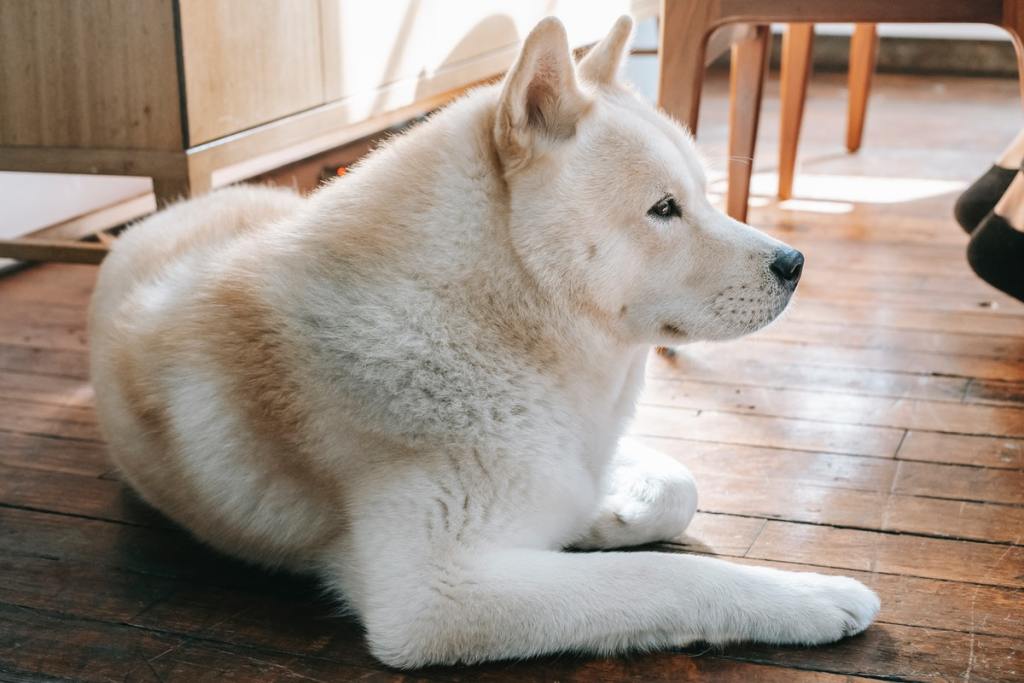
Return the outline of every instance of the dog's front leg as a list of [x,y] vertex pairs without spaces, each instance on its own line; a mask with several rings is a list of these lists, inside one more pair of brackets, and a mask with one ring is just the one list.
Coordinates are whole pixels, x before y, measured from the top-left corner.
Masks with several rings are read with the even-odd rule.
[[385,565],[372,568],[366,587],[373,592],[356,600],[368,608],[362,614],[373,653],[387,664],[402,668],[526,657],[564,651],[610,654],[642,649],[677,647],[700,641],[715,644],[742,641],[806,645],[831,642],[866,629],[878,611],[878,597],[853,579],[807,573],[790,573],[762,567],[735,565],[707,557],[657,552],[572,553],[534,549],[462,549],[457,555],[439,554],[417,566]]
[[679,536],[689,524],[697,508],[697,492],[694,480],[688,469],[677,461],[628,437],[623,437],[609,466],[606,489],[595,518],[585,536],[572,545],[582,549],[615,548],[671,540]]

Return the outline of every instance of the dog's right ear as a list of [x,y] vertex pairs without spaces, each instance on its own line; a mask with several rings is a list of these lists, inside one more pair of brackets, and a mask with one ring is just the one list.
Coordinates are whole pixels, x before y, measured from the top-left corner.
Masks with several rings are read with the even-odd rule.
[[564,26],[555,17],[548,17],[540,22],[527,37],[516,61],[506,76],[496,111],[494,134],[497,150],[507,171],[526,164],[538,146],[546,141],[564,139],[573,136],[578,121],[587,110],[590,102],[580,89]]

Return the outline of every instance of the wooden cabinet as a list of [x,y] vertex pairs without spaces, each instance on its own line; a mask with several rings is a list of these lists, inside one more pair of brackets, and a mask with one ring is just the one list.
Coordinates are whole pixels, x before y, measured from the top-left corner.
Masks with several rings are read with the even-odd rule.
[[0,0],[0,170],[151,176],[158,201],[183,196],[242,179],[352,141],[440,106],[469,86],[501,74],[511,64],[526,33],[543,17],[553,13],[564,20],[573,46],[582,46],[600,39],[620,13],[649,16],[658,10],[657,0],[257,0]]

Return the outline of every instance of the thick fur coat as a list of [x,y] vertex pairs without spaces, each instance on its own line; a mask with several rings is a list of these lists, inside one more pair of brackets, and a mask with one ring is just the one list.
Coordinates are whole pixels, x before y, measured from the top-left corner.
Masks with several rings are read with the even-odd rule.
[[578,65],[573,63],[562,24],[548,18],[533,30],[503,84],[477,90],[377,151],[351,172],[305,199],[283,189],[231,188],[175,205],[128,231],[103,265],[90,316],[92,373],[102,427],[124,478],[149,502],[214,547],[252,562],[317,574],[362,619],[374,655],[396,667],[520,657],[567,650],[599,653],[742,640],[807,644],[831,641],[867,628],[879,608],[876,595],[852,579],[736,565],[705,557],[653,552],[565,552],[564,548],[606,549],[677,537],[696,511],[696,485],[680,463],[621,437],[633,413],[651,345],[736,337],[766,325],[785,308],[800,273],[799,253],[710,207],[702,169],[687,134],[616,81],[632,26],[625,17]]

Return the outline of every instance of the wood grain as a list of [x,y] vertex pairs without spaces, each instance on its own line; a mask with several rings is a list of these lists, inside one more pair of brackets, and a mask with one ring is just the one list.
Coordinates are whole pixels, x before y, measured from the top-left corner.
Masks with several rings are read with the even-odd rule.
[[176,150],[183,145],[174,37],[172,0],[100,0],[84,3],[49,0],[3,0],[0,4],[0,93],[0,146],[36,146]]
[[849,66],[849,94],[846,139],[846,147],[849,152],[856,152],[861,146],[872,77],[874,73],[878,46],[877,25],[873,23],[857,23],[851,36]]
[[1017,588],[1024,587],[1024,547],[939,539],[811,525],[795,525],[769,520],[746,556],[751,558],[793,562],[833,567]]
[[321,41],[318,0],[296,0],[286,3],[275,0],[221,0],[211,3],[200,0],[179,0],[184,74],[189,130],[189,147],[322,104],[324,100]]
[[27,434],[55,434],[67,439],[94,441],[102,441],[93,409],[86,407],[32,403],[0,398],[0,431]]
[[728,184],[726,212],[730,217],[742,222],[747,220],[748,200],[764,83],[768,66],[771,35],[770,26],[762,25],[753,28],[749,36],[743,36],[732,45],[731,54],[729,137]]
[[1019,544],[1024,540],[1024,508],[1000,506],[982,503],[897,495],[881,491],[847,490],[804,483],[797,486],[785,481],[759,481],[754,478],[706,475],[699,478],[700,494],[699,509],[706,512],[785,520],[858,529],[906,533],[935,537]]
[[846,394],[912,398],[961,402],[971,380],[964,377],[951,377],[886,370],[877,370],[837,365],[805,364],[802,356],[791,350],[788,360],[769,357],[765,353],[742,352],[743,346],[715,347],[695,347],[678,348],[674,357],[670,359],[659,357],[652,360],[648,367],[648,377],[655,378],[690,379],[740,385],[813,390]]
[[679,435],[691,439],[814,451],[823,451],[880,457],[892,457],[903,437],[903,430],[888,428],[826,423],[753,415],[740,415],[715,411],[677,409],[641,405],[630,433],[646,436],[668,436]]
[[983,636],[950,631],[918,629],[889,624],[880,625],[846,642],[841,647],[812,649],[805,653],[786,649],[772,649],[762,646],[743,646],[726,650],[727,655],[747,658],[761,662],[793,666],[800,664],[814,669],[838,673],[855,673],[870,676],[895,676],[897,680],[934,681],[968,680],[978,682],[999,683],[1016,679],[1024,649],[1024,643],[1018,638]]
[[85,313],[80,305],[50,302],[45,306],[41,306],[36,302],[25,302],[12,299],[0,311],[0,343],[45,348],[83,350],[87,349]]
[[102,244],[69,240],[29,239],[19,239],[15,240],[0,240],[0,254],[3,258],[7,258],[24,261],[54,261],[70,263],[99,264],[108,252],[108,247]]
[[780,363],[850,368],[920,375],[940,375],[1006,381],[1024,379],[1024,367],[1017,358],[991,358],[937,354],[927,352],[849,347],[831,344],[788,343],[754,337],[715,346],[689,347],[681,348],[681,356],[701,360],[713,355],[719,356],[727,354],[739,360],[752,360],[770,358]]
[[[849,347],[884,349],[895,349],[958,356],[972,356],[997,359],[1024,359],[1024,337],[883,328],[866,324],[858,325],[808,321],[787,316],[786,325],[771,327],[758,333],[758,338],[805,344],[839,344]],[[993,381],[989,382],[976,382],[976,384],[993,384],[1002,385],[1006,382]],[[944,292],[931,292],[934,297],[944,296]]]
[[966,500],[975,500],[1019,505],[1024,504],[1024,471],[1006,471],[986,468],[945,466],[914,462],[900,462],[892,489],[894,493]]
[[972,402],[994,404],[1024,404],[1024,382],[991,381],[979,380],[972,380],[969,385],[964,396],[965,402]]
[[982,437],[909,431],[896,456],[900,459],[973,465],[993,468],[1020,469],[1024,468],[1024,440],[988,437]]
[[1024,409],[1012,407],[973,405],[912,399],[893,399],[771,388],[755,388],[732,385],[695,382],[653,380],[648,383],[641,398],[644,404],[751,414],[848,424],[997,436],[1024,437]]
[[84,380],[88,380],[88,355],[85,351],[57,350],[29,346],[0,344],[0,371],[21,371],[31,367],[33,374],[50,375]]
[[777,195],[780,199],[788,199],[792,197],[793,180],[796,164],[797,152],[809,77],[811,72],[814,25],[809,23],[791,23],[786,26],[783,36],[780,72],[780,92],[779,177]]
[[696,478],[700,492],[699,508],[706,512],[769,518],[857,528],[1019,544],[1024,534],[1024,508],[1018,506],[1024,488],[1019,472],[927,463],[898,462],[876,458],[729,445],[668,438],[646,438],[642,441],[685,464]]
[[13,371],[0,372],[0,398],[58,405],[83,406],[92,405],[94,394],[91,384],[83,380]]
[[35,434],[23,434],[7,432],[0,432],[0,464],[13,467],[38,469],[45,472],[77,474],[88,477],[97,477],[111,469],[104,444],[92,441],[85,441]]
[[699,478],[706,474],[714,476],[726,474],[766,481],[783,481],[794,487],[803,484],[855,490],[886,491],[891,489],[899,463],[891,459],[783,449],[698,441],[676,437],[640,437],[645,444],[682,462]]

